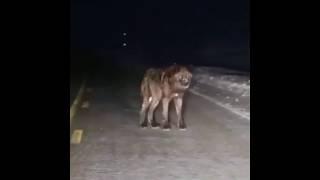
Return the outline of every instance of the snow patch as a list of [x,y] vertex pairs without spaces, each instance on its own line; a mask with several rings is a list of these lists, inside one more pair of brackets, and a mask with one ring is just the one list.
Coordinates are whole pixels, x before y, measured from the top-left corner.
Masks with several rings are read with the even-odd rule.
[[242,76],[240,72],[232,71],[220,68],[199,67],[194,70],[194,81],[200,83],[215,87],[224,90],[232,92],[238,94],[243,97],[247,97],[250,96],[250,80],[248,76]]
[[248,73],[246,73],[225,69],[221,68],[203,67],[196,67],[193,71],[193,79],[194,85],[191,90],[191,93],[202,97],[209,101],[213,102],[218,105],[250,121],[250,78]]
[[231,106],[231,105],[227,103],[228,104],[224,104],[212,97],[210,97],[201,93],[198,92],[193,89],[190,89],[190,92],[203,98],[220,106],[221,107],[222,107],[239,116],[250,121],[250,112],[246,112],[244,109],[240,108],[235,108]]

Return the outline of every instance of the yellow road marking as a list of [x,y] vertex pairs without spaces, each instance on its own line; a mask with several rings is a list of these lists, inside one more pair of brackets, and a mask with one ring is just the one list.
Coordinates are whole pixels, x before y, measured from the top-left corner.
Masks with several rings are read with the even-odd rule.
[[84,92],[86,83],[86,78],[83,82],[81,87],[77,95],[77,96],[74,101],[70,109],[70,126],[75,115],[78,108],[78,106],[80,102]]
[[83,133],[83,130],[79,129],[77,130],[75,130],[72,135],[71,142],[71,144],[80,144],[81,142],[82,137]]

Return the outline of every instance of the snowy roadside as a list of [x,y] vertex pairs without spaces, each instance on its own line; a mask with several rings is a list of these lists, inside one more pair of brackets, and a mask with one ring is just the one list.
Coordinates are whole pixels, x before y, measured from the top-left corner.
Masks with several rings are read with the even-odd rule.
[[250,120],[250,79],[249,75],[239,72],[220,68],[200,67],[196,67],[193,72],[193,84],[190,90],[190,92],[216,104],[245,119]]

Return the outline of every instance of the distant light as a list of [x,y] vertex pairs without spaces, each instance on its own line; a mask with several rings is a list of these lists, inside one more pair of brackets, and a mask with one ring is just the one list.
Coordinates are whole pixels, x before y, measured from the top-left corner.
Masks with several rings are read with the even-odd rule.
[[123,36],[126,36],[127,34],[128,33],[123,33]]
[[127,44],[125,43],[123,43],[123,46],[127,46]]

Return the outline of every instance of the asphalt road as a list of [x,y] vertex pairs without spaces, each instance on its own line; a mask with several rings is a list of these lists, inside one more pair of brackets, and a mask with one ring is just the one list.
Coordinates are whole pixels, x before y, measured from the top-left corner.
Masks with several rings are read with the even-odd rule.
[[[139,117],[139,111],[141,100],[139,94],[139,86],[143,71],[132,67],[114,70],[110,72],[101,68],[88,83],[92,91],[86,93],[85,98],[90,103],[89,108],[81,109],[76,116],[72,125],[71,132],[75,129],[83,129],[83,136],[80,144],[70,145],[70,180],[126,180],[130,179],[145,180],[190,180],[250,180],[250,121],[243,118],[214,103],[192,93],[188,93],[185,102],[185,110],[184,114],[187,125],[187,131],[181,131],[173,127],[172,131],[163,131],[159,129],[142,129],[138,127]],[[161,117],[161,106],[160,105],[155,115],[158,121]],[[171,120],[174,122],[176,116],[171,106]]]

